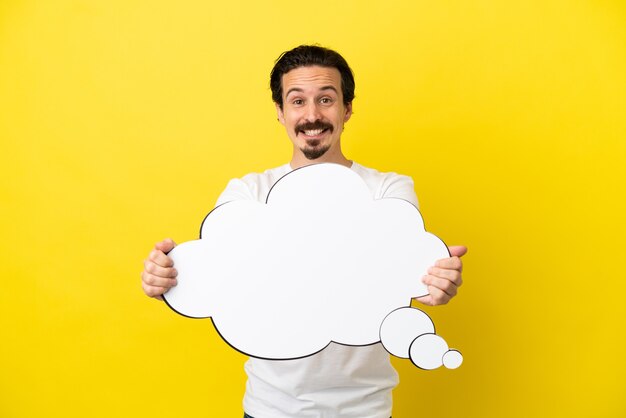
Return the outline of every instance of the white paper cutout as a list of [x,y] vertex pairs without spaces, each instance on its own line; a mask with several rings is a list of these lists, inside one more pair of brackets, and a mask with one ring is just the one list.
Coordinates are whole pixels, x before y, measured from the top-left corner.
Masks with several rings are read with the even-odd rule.
[[457,367],[462,360],[458,351],[450,350],[444,340],[437,336],[430,318],[420,310],[409,307],[412,298],[429,293],[421,278],[435,261],[450,256],[447,247],[439,238],[425,231],[420,213],[412,204],[400,199],[373,200],[366,184],[354,171],[336,164],[317,164],[293,171],[280,179],[272,188],[265,203],[249,200],[238,200],[218,206],[205,218],[201,230],[201,239],[180,244],[169,253],[178,272],[178,285],[163,295],[167,304],[179,314],[196,318],[211,318],[222,338],[237,350],[254,357],[269,359],[294,359],[316,354],[331,342],[359,346],[381,343],[392,354],[412,360],[419,368],[430,369],[443,365]]
[[381,325],[380,332],[380,338],[385,348],[389,353],[401,358],[410,358],[409,348],[412,342],[422,334],[435,334],[435,327],[430,317],[422,311],[414,308],[407,307],[395,310],[386,317]]
[[421,310],[410,307],[405,307],[394,310],[386,317],[381,325],[380,332],[380,340],[387,351],[392,355],[403,358],[409,358],[417,367],[428,370],[437,368],[443,365],[450,369],[458,368],[462,362],[462,354],[456,350],[449,350],[446,341],[435,334],[434,324],[429,316]]

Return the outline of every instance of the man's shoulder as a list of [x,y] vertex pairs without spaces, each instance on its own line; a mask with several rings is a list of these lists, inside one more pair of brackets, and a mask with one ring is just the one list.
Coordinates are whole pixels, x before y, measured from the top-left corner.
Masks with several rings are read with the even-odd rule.
[[372,183],[375,185],[382,187],[390,183],[401,182],[410,182],[412,185],[412,180],[409,176],[392,172],[388,172],[380,171],[376,169],[364,166],[355,162],[354,161],[351,169],[357,173],[366,183]]
[[400,198],[408,201],[416,206],[418,205],[417,198],[414,191],[414,186],[413,179],[409,176],[400,174],[393,172],[382,172],[378,170],[361,165],[353,161],[352,168],[364,181],[369,187],[374,199],[389,198],[389,197]]
[[249,184],[268,183],[273,184],[277,181],[282,177],[287,174],[292,170],[289,164],[285,164],[278,167],[268,169],[262,172],[255,172],[249,173],[240,178],[242,181]]
[[389,172],[382,171],[369,167],[364,166],[354,161],[353,162],[351,169],[356,172],[362,177],[382,179],[387,178],[394,178],[398,177],[411,178],[405,175],[394,172],[389,171]]
[[272,186],[283,176],[292,170],[288,163],[282,166],[266,170],[260,173],[255,172],[247,174],[240,178],[235,178],[229,181],[225,189],[217,200],[216,206],[234,200],[256,200],[261,202],[265,201]]

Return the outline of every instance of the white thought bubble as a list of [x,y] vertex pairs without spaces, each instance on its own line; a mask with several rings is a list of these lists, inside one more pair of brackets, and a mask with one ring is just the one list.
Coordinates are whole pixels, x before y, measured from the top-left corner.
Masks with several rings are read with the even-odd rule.
[[[449,256],[446,245],[437,237],[425,231],[421,214],[411,203],[395,198],[374,200],[366,184],[354,171],[336,164],[317,164],[293,171],[280,179],[272,188],[265,203],[249,200],[236,200],[217,207],[205,218],[201,230],[201,239],[180,244],[169,253],[178,272],[178,285],[163,295],[167,304],[179,314],[196,318],[211,318],[221,337],[234,348],[250,356],[268,359],[295,359],[315,354],[332,342],[348,345],[361,346],[380,342],[392,354],[412,360],[419,367],[428,369],[450,364],[457,367],[462,360],[457,350],[449,350],[444,340],[434,334],[434,326],[426,314],[409,306],[412,298],[429,294],[421,278],[435,261]],[[426,333],[439,339],[421,338]]]

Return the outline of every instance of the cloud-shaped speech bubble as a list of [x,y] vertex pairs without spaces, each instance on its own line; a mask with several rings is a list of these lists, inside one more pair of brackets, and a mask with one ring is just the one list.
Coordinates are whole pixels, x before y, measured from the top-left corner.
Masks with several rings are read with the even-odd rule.
[[361,346],[380,342],[392,354],[412,360],[418,367],[429,369],[441,366],[457,367],[462,359],[457,351],[449,350],[444,340],[437,336],[430,318],[420,310],[409,307],[412,298],[429,294],[421,278],[436,260],[449,256],[447,248],[439,238],[425,231],[422,218],[415,205],[400,199],[373,199],[367,185],[354,171],[336,164],[318,164],[295,170],[280,179],[272,188],[265,203],[249,200],[238,200],[219,205],[205,218],[201,230],[201,239],[180,244],[169,253],[178,272],[178,284],[163,296],[173,310],[188,317],[201,318],[210,317],[222,338],[234,348],[250,356],[268,359],[295,359],[315,354],[332,342],[348,345]]

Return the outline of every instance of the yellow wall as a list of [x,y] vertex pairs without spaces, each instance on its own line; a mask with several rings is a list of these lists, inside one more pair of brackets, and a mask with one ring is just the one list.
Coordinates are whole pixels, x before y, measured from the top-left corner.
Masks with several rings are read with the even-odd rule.
[[0,5],[0,244],[2,279],[0,290],[0,417],[240,417],[244,358],[221,341],[207,321],[185,319],[142,294],[138,280],[143,260],[154,242],[169,235],[179,242],[195,238],[202,219],[229,178],[286,163],[291,147],[275,117],[267,77],[277,54],[298,44],[316,42],[339,50],[355,69],[357,84],[355,111],[343,139],[348,156],[363,164],[413,175],[428,229],[449,242],[470,246],[461,295],[448,306],[426,309],[448,342],[462,350],[466,361],[459,370],[418,371],[408,361],[394,361],[402,377],[395,396],[394,418],[425,416],[450,417],[626,417],[625,260],[623,244],[626,231],[626,5],[620,0],[434,1],[226,1],[2,1]]

